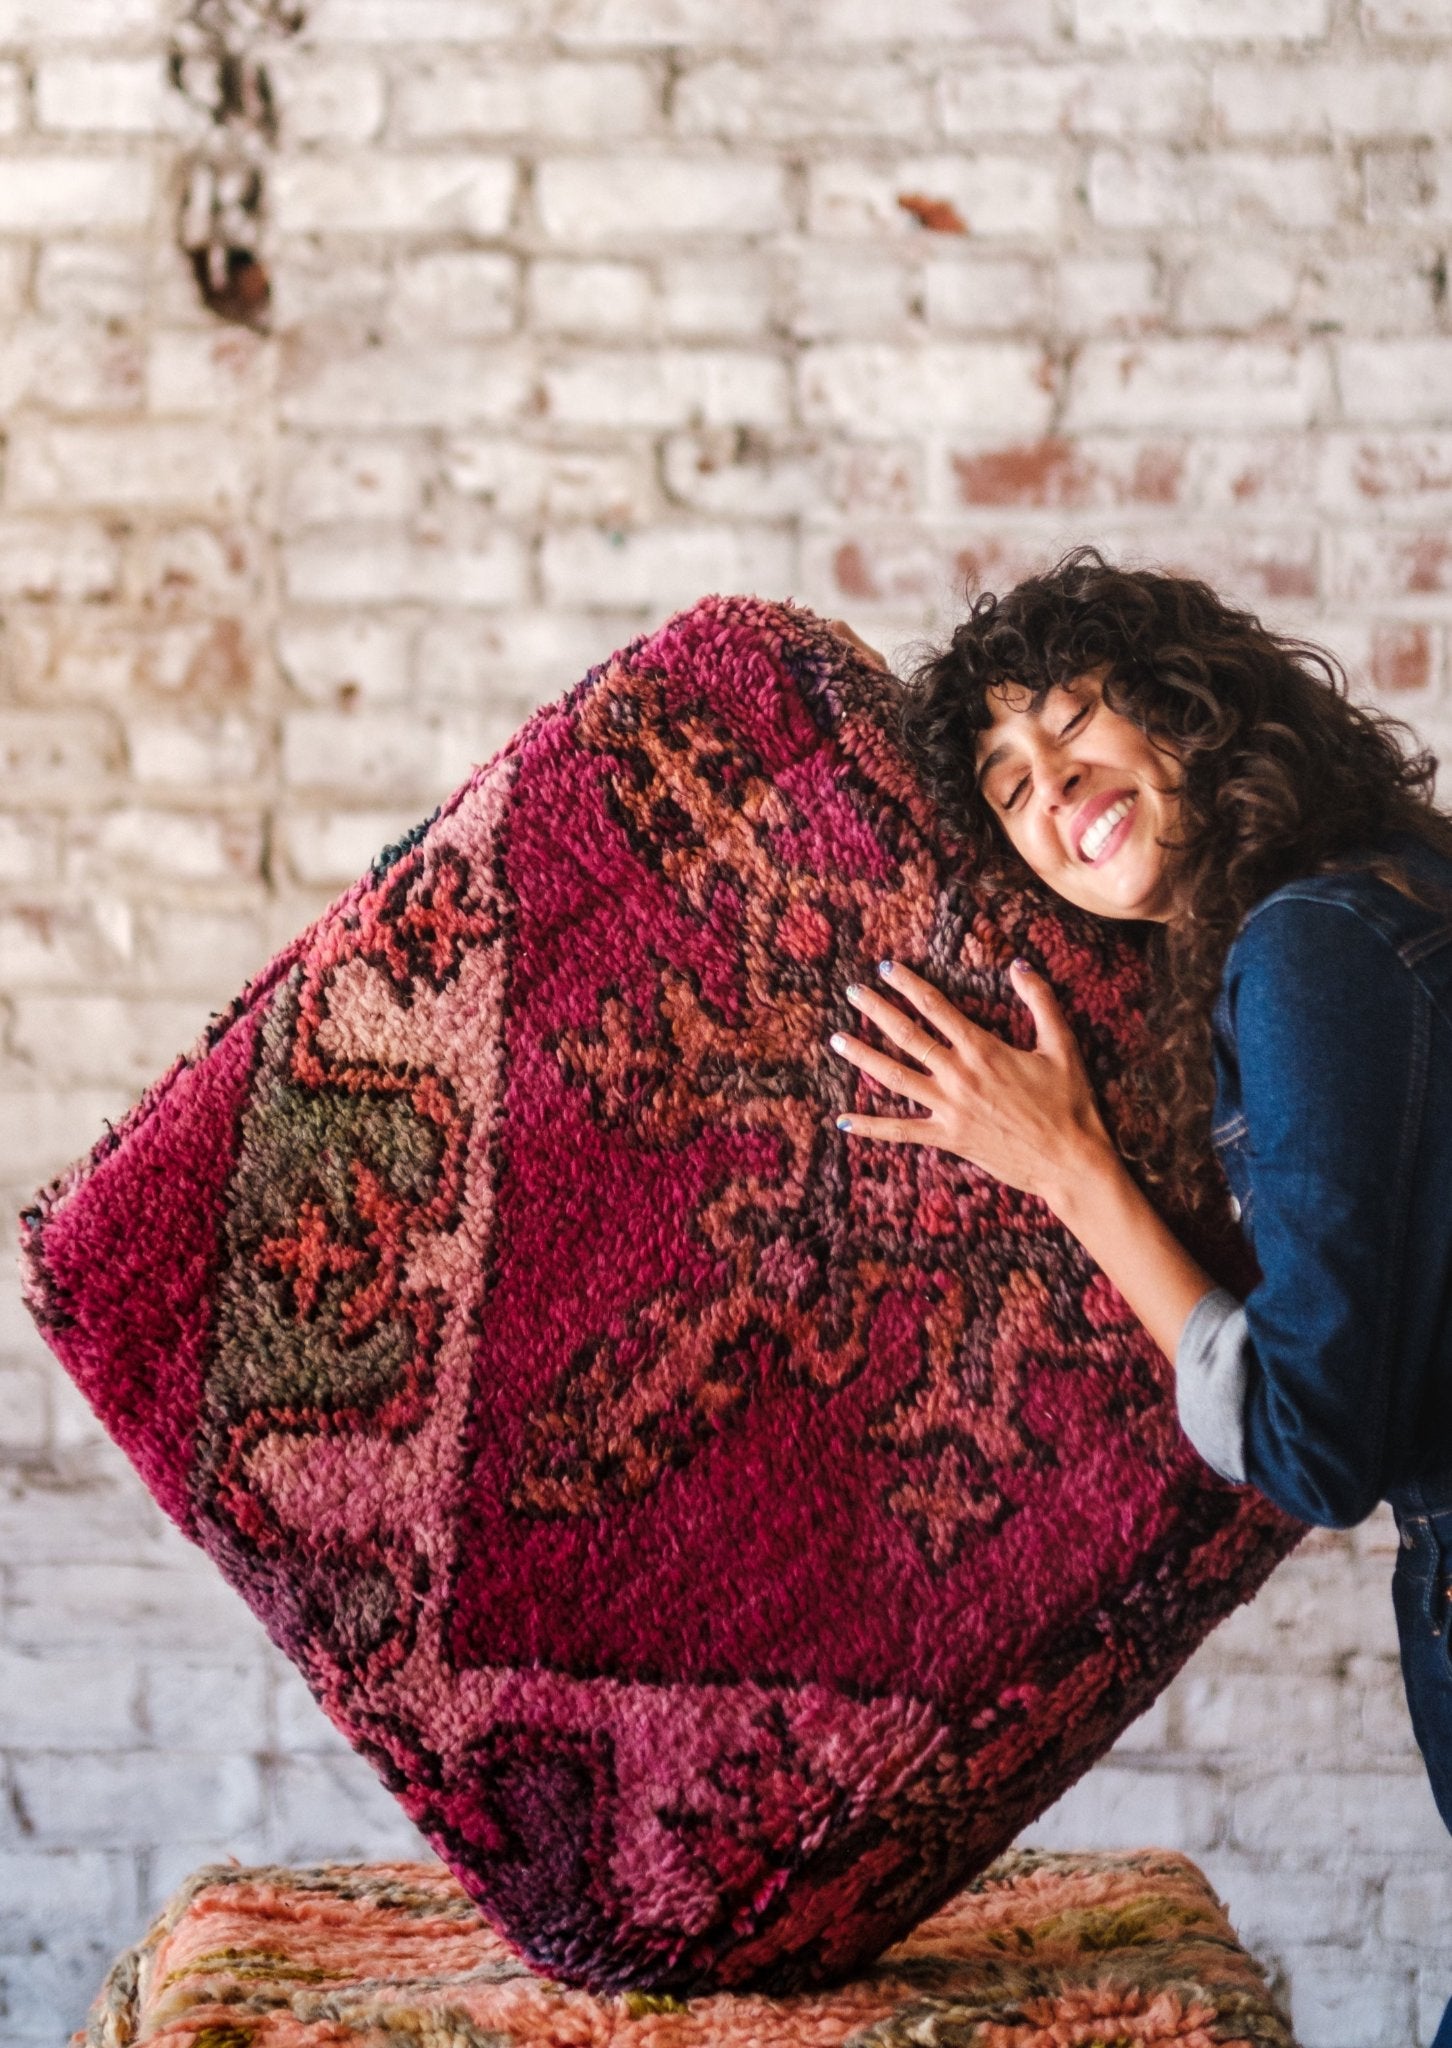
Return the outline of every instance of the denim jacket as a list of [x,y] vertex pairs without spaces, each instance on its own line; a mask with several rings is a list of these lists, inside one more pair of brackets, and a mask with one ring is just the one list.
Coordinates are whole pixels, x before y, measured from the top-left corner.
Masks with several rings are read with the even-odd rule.
[[1311,876],[1276,889],[1247,913],[1228,952],[1212,1017],[1216,1093],[1212,1137],[1261,1276],[1243,1305],[1217,1287],[1193,1308],[1176,1350],[1180,1418],[1191,1440],[1222,1477],[1251,1485],[1299,1520],[1340,1528],[1360,1521],[1382,1498],[1417,1509],[1452,1503],[1452,860],[1400,834],[1383,849],[1403,856],[1410,872],[1447,888],[1448,909],[1427,909],[1363,870]]

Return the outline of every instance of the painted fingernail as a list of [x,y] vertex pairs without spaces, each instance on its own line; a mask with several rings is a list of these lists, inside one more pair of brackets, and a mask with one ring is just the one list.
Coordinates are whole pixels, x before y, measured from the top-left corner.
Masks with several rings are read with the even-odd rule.
[[863,990],[859,984],[853,983],[848,986],[845,992],[848,999],[854,1002],[858,1001],[863,994]]
[[842,1033],[833,1033],[828,1042],[832,1049],[840,1053],[846,1051],[846,1039]]
[[1012,963],[1012,970],[1020,974],[1025,974],[1031,972],[1030,962],[1021,957],[1016,957]]
[[836,1120],[837,1129],[844,1131],[849,1131],[852,1129],[851,1120],[846,1116],[839,1116]]
[[893,961],[885,959],[878,962],[878,973],[884,977],[889,977],[893,970]]

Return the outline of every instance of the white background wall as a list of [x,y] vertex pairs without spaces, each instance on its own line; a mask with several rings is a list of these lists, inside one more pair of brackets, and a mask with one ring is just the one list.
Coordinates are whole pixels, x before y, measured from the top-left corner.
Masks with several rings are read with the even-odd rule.
[[[1452,742],[1445,631],[1452,612],[1452,323],[1452,9],[1445,0],[477,0],[310,0],[308,28],[274,55],[282,131],[271,174],[275,333],[264,339],[202,313],[172,238],[181,158],[199,132],[165,79],[162,0],[0,0],[0,773],[0,1106],[7,1213],[96,1134],[280,942],[543,701],[630,633],[710,587],[796,594],[895,649],[951,619],[966,574],[1000,584],[1078,539],[1205,574],[1278,625],[1319,633],[1434,745]],[[6,2042],[28,2048],[77,2023],[107,1959],[189,1866],[210,1857],[365,1856],[409,1847],[409,1831],[207,1566],[163,1523],[34,1336],[8,1282],[0,1312],[0,1953]],[[1054,1844],[1169,1842],[1198,1856],[1292,1999],[1303,2048],[1398,2048],[1428,2038],[1452,1981],[1452,1858],[1414,1754],[1394,1663],[1388,1522],[1310,1542],[1033,1838]],[[926,229],[899,202],[914,195],[954,207],[967,232]]]

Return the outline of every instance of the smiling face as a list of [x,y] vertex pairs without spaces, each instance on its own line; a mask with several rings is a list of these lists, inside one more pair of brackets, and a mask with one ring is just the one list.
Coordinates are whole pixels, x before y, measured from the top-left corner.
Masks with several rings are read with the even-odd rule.
[[1166,921],[1172,912],[1169,854],[1160,842],[1175,839],[1179,812],[1177,759],[1102,699],[1102,675],[1093,672],[1051,689],[1036,704],[1030,692],[1011,684],[991,689],[986,700],[993,720],[977,739],[978,787],[1013,847],[1053,891],[1089,912],[1106,917]]

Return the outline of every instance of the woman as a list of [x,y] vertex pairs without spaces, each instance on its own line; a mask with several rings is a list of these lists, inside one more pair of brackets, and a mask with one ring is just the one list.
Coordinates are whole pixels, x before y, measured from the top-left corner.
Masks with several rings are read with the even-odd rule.
[[[1442,1818],[1452,1826],[1452,821],[1431,803],[1432,757],[1403,751],[1398,722],[1349,703],[1340,669],[1323,651],[1276,636],[1193,580],[1114,569],[1086,548],[1001,598],[981,597],[944,652],[920,668],[904,702],[903,737],[931,794],[991,880],[1027,869],[1085,912],[1143,924],[1152,976],[1151,1060],[1128,1084],[1170,1121],[1160,1149],[1126,1162],[1108,1135],[1071,1032],[1048,984],[1023,961],[1014,982],[1036,1025],[1036,1049],[1021,1052],[978,1028],[905,963],[881,962],[883,989],[851,988],[849,998],[905,1059],[840,1033],[833,1048],[920,1113],[839,1118],[855,1138],[934,1144],[1043,1199],[1111,1279],[1175,1365],[1179,1416],[1211,1466],[1309,1523],[1348,1527],[1389,1499],[1402,1534],[1393,1588],[1410,1713]],[[1151,1207],[1140,1180],[1193,1203],[1195,1163],[1213,1142],[1261,1276],[1243,1304],[1215,1284]],[[1452,2048],[1452,2005],[1435,2046]]]

